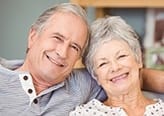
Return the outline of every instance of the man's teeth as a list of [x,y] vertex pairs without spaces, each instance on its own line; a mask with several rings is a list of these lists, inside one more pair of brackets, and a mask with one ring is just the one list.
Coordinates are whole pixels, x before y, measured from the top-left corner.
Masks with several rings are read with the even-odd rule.
[[47,55],[46,56],[49,60],[49,56]]
[[49,60],[54,63],[62,67],[64,67],[64,64],[60,64],[54,61],[54,59],[53,59],[47,55],[46,55]]
[[59,65],[62,67],[64,67],[64,65],[62,64]]

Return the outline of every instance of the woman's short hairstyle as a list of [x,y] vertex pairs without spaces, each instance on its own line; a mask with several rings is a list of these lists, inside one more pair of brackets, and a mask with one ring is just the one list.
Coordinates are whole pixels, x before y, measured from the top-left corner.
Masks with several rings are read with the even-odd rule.
[[[93,22],[91,26],[91,31],[90,42],[88,48],[87,48],[83,58],[83,62],[86,66],[86,67],[93,77],[94,78],[96,79],[94,70],[94,66],[93,59],[95,54],[101,45],[106,41],[108,41],[112,39],[120,39],[126,42],[129,46],[132,51],[133,52],[137,62],[140,63],[142,63],[141,49],[139,41],[139,37],[132,27],[125,22],[121,17],[117,16],[107,16],[109,17],[101,18],[100,18]],[[110,45],[109,48],[110,50]]]
[[[83,8],[76,4],[70,3],[60,3],[62,4],[58,4],[53,6],[46,10],[40,15],[36,21],[36,22],[33,23],[31,27],[32,28],[36,30],[37,30],[38,33],[40,33],[45,26],[48,21],[51,17],[53,15],[57,12],[67,13],[71,13],[79,17],[84,21],[86,25],[88,30],[87,41],[84,47],[84,49],[87,47],[89,39],[89,35],[90,31],[87,19],[87,16],[85,10]],[[82,53],[82,55],[84,51],[83,49]],[[65,20],[67,20],[66,18]]]

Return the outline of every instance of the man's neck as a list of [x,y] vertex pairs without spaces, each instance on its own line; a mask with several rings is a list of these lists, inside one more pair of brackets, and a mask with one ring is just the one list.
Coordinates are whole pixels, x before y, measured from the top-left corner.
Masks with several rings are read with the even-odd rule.
[[35,90],[36,90],[36,93],[37,95],[41,92],[52,86],[52,83],[49,83],[41,78],[40,76],[31,72],[30,72],[28,67],[24,65],[21,66],[21,67],[16,70],[19,71],[24,71],[29,72],[32,77],[33,82]]
[[52,86],[52,84],[48,83],[44,83],[46,82],[41,79],[37,79],[39,78],[32,77],[33,79],[33,83],[36,90],[37,95],[38,94],[43,91]]

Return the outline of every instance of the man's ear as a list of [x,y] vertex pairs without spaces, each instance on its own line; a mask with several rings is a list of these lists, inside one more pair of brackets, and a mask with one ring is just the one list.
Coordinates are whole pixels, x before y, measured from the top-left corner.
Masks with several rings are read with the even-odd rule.
[[38,38],[38,33],[35,29],[31,28],[29,32],[28,39],[28,46],[29,50],[31,47],[35,42]]

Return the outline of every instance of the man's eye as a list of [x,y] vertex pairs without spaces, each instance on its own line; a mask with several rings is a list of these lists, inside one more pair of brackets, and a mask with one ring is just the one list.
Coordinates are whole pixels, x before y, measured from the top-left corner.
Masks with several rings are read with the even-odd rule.
[[62,38],[56,36],[52,37],[54,38],[58,41],[62,41]]
[[72,48],[78,52],[79,52],[79,48],[77,46],[73,45],[71,45],[71,49]]

